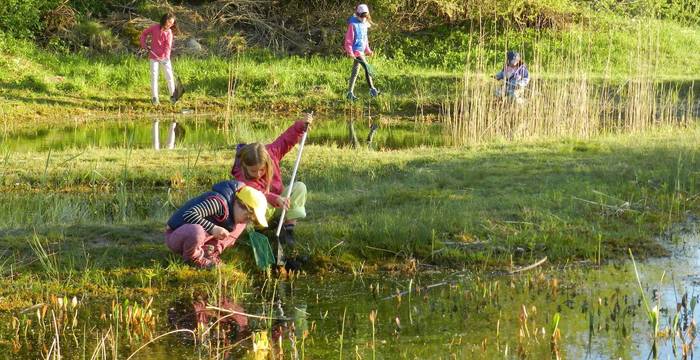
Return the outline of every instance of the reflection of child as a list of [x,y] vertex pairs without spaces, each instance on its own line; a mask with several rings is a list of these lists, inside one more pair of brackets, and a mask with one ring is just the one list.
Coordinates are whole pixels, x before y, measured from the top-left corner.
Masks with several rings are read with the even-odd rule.
[[285,199],[281,194],[286,193],[282,180],[280,167],[279,163],[286,154],[300,141],[303,134],[313,121],[312,114],[307,114],[305,118],[297,121],[291,126],[274,141],[266,146],[260,143],[240,144],[237,149],[233,166],[230,174],[236,179],[264,193],[269,205],[273,208],[267,213],[271,217],[274,213],[274,208],[288,208],[280,237],[289,245],[294,244],[293,230],[297,220],[306,217],[305,205],[306,201],[306,184],[297,181],[293,185],[290,197]]
[[496,95],[500,97],[507,97],[512,99],[519,103],[523,103],[524,101],[523,95],[525,87],[529,84],[529,72],[519,53],[514,51],[508,51],[506,64],[502,70],[495,75],[496,80],[504,80],[504,86],[497,90]]
[[182,255],[183,259],[200,268],[212,268],[221,262],[219,255],[227,248],[233,245],[248,223],[253,221],[262,226],[267,227],[265,215],[267,204],[265,197],[260,191],[236,181],[224,181],[214,185],[210,191],[190,200],[174,213],[168,221],[165,235],[168,248],[178,254]]
[[[149,50],[149,54],[151,77],[152,102],[155,106],[159,104],[158,80],[159,67],[163,68],[172,103],[178,100],[173,97],[175,90],[175,85],[173,72],[170,58],[173,42],[173,36],[172,29],[175,28],[175,16],[172,14],[164,14],[159,24],[155,24],[144,30],[140,36],[140,42],[141,48]],[[146,41],[149,36],[151,37],[150,47],[147,47]]]
[[366,61],[365,56],[372,56],[373,52],[369,45],[368,34],[368,29],[371,25],[371,19],[368,6],[365,4],[361,4],[356,7],[355,13],[348,19],[348,26],[344,41],[344,49],[348,56],[354,59],[347,96],[348,100],[354,101],[358,99],[354,94],[354,88],[359,70],[359,66],[363,67],[371,96],[375,97],[380,93],[374,86],[369,65]]

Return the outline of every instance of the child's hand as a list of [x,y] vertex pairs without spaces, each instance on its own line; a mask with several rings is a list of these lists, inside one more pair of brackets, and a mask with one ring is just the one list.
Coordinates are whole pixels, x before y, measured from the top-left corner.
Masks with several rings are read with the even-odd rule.
[[288,211],[290,202],[289,198],[285,198],[280,196],[278,196],[275,200],[274,206]]
[[224,228],[219,226],[215,226],[212,230],[212,232],[211,232],[214,237],[220,240],[226,238],[230,234],[228,230],[224,229]]
[[307,128],[313,121],[313,113],[308,113],[306,114],[305,115],[304,120],[306,127]]

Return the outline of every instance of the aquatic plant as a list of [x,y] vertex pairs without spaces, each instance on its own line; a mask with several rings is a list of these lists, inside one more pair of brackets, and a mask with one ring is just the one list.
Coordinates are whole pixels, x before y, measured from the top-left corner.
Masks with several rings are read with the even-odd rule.
[[557,360],[561,359],[560,343],[561,339],[561,333],[559,329],[560,313],[555,313],[552,320],[550,327],[551,338],[550,341],[550,346],[553,357]]
[[655,305],[651,308],[647,299],[640,279],[639,274],[635,260],[633,255],[631,249],[627,249],[631,258],[639,288],[640,292],[645,308],[647,317],[649,321],[651,328],[651,336],[653,343],[652,349],[652,353],[656,356],[657,343],[657,339],[659,332],[659,306]]
[[45,274],[51,278],[56,279],[60,279],[60,270],[58,261],[56,253],[47,251],[42,243],[41,239],[39,237],[35,232],[32,237],[28,241],[30,247],[37,259],[41,265]]
[[371,345],[372,349],[372,356],[373,360],[376,359],[376,345],[375,338],[376,330],[375,326],[377,318],[377,311],[376,309],[372,309],[369,314],[369,318],[372,328],[372,341]]

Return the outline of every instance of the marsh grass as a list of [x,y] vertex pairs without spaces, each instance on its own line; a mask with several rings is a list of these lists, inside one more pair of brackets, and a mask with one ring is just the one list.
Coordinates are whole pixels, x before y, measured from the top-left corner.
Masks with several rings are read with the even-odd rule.
[[[627,55],[626,62],[629,66],[628,77],[623,81],[613,80],[607,67],[602,77],[592,77],[586,52],[581,50],[591,47],[591,39],[575,38],[573,34],[561,41],[578,44],[572,47],[560,46],[558,51],[548,52],[546,56],[560,55],[560,63],[543,61],[535,39],[505,39],[508,49],[536,49],[523,55],[531,73],[531,82],[525,89],[524,101],[520,103],[511,98],[499,98],[494,95],[505,83],[493,80],[493,76],[503,65],[484,57],[488,52],[487,45],[480,41],[473,46],[485,51],[476,53],[474,58],[467,58],[466,70],[451,99],[443,104],[441,114],[446,142],[455,145],[479,144],[502,140],[511,141],[560,138],[588,139],[600,135],[619,133],[640,133],[664,126],[688,127],[699,117],[695,104],[694,81],[682,94],[679,86],[660,81],[660,73],[659,30],[649,25],[639,25],[637,30],[636,49]],[[537,79],[537,71],[560,72],[560,78],[545,80]]]
[[39,237],[35,234],[29,241],[29,245],[34,254],[36,258],[39,262],[42,268],[44,273],[51,279],[60,280],[60,272],[57,258],[56,253],[46,249],[42,243]]
[[[390,267],[416,260],[447,265],[468,262],[480,267],[508,262],[508,254],[516,253],[515,261],[529,262],[529,257],[545,255],[554,261],[572,258],[595,259],[598,263],[623,254],[624,245],[634,243],[642,255],[663,253],[652,238],[699,206],[693,174],[699,169],[694,140],[698,130],[692,128],[682,131],[670,129],[644,136],[617,136],[582,142],[570,140],[516,145],[499,144],[468,149],[423,148],[418,152],[411,150],[389,151],[356,150],[309,145],[299,177],[311,188],[308,206],[310,217],[298,227],[304,251],[315,257],[319,267],[330,265],[350,269],[365,261],[363,268]],[[51,167],[45,168],[46,153],[15,153],[7,159],[6,173],[0,186],[0,217],[10,251],[34,253],[21,237],[30,224],[43,224],[36,229],[44,245],[49,235],[45,229],[56,228],[67,256],[59,256],[66,265],[77,269],[84,263],[83,246],[90,252],[129,254],[128,265],[150,258],[166,260],[168,252],[160,243],[160,226],[181,203],[227,177],[232,155],[229,150],[199,148],[156,153],[148,149],[114,150],[90,149],[51,152]],[[93,253],[91,262],[114,263]],[[289,172],[294,152],[281,164]],[[130,247],[114,250],[113,241]],[[242,246],[242,258],[250,257]],[[672,168],[656,165],[674,163]]]
[[[645,313],[648,319],[651,330],[651,339],[653,343],[651,353],[655,359],[657,356],[657,343],[659,335],[660,323],[660,301],[651,308],[650,302],[647,298],[640,279],[639,271],[631,249],[628,250],[633,266],[640,293],[645,307]],[[661,279],[662,283],[665,271]],[[675,331],[673,335],[675,339]]]

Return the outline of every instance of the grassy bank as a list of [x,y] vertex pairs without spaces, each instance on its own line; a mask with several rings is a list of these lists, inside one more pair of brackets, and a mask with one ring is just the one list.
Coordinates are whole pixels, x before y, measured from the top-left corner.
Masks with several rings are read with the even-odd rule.
[[[56,53],[24,40],[15,40],[6,36],[0,38],[0,115],[6,127],[20,126],[32,120],[45,123],[68,117],[111,117],[126,114],[173,114],[185,109],[221,113],[242,110],[270,110],[282,112],[313,108],[320,112],[340,114],[349,111],[344,97],[350,65],[350,59],[334,56],[279,56],[264,50],[253,50],[229,57],[210,55],[204,57],[174,56],[175,72],[187,87],[186,97],[176,106],[165,105],[155,110],[150,104],[147,60],[128,53],[101,55],[81,53]],[[377,100],[371,102],[361,78],[356,91],[363,99],[363,106],[388,116],[414,117],[421,114],[434,117],[445,102],[453,96],[463,75],[474,76],[493,88],[498,84],[488,78],[500,69],[505,51],[513,48],[522,51],[535,79],[556,81],[583,78],[623,84],[630,78],[644,77],[656,81],[680,80],[693,81],[700,68],[689,51],[700,46],[700,32],[697,28],[660,20],[641,22],[617,19],[597,32],[594,25],[577,25],[565,30],[516,30],[485,25],[479,28],[472,24],[439,27],[407,36],[390,51],[381,52],[372,61],[376,71],[375,81],[384,94]]]
[[[655,255],[663,252],[654,238],[699,206],[695,180],[700,166],[694,144],[699,130],[686,129],[632,137],[623,136],[592,141],[496,145],[467,149],[426,148],[381,152],[312,146],[307,151],[300,176],[311,190],[308,207],[309,217],[299,229],[299,252],[313,256],[316,266],[349,269],[360,264],[382,267],[414,261],[453,266],[505,265],[512,255],[517,262],[526,262],[546,254],[554,261],[607,259],[624,255],[627,247],[634,247],[639,254]],[[161,243],[162,224],[182,201],[208,188],[213,183],[227,177],[232,155],[231,150],[183,149],[173,151],[85,149],[35,153],[4,153],[1,169],[2,207],[0,218],[11,258],[20,262],[33,257],[28,240],[35,236],[44,241],[61,266],[71,267],[85,250],[98,259],[108,253],[108,266],[141,267],[152,261],[165,267],[170,256]],[[241,247],[228,252],[237,268],[240,261],[250,263],[249,249]],[[284,162],[289,167],[292,156]]]

